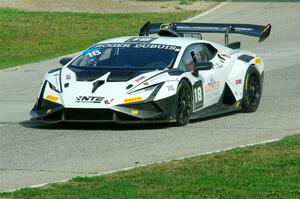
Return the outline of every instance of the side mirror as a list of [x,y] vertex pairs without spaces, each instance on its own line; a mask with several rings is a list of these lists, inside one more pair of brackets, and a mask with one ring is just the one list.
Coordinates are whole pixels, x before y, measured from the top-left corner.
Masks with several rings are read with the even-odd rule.
[[194,68],[194,70],[192,74],[197,77],[198,76],[198,72],[201,70],[209,70],[213,68],[213,66],[212,62],[199,62],[198,64],[197,62]]
[[64,66],[65,65],[70,62],[73,58],[69,57],[66,57],[62,58],[59,62],[60,64]]
[[233,42],[235,43],[231,43],[226,46],[230,48],[233,49],[240,49],[241,45],[241,42]]

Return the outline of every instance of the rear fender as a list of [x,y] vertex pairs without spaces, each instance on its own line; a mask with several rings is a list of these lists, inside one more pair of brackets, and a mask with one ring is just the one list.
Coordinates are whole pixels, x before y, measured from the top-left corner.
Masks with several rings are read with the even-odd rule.
[[226,82],[230,88],[235,97],[237,101],[242,99],[243,97],[243,90],[245,77],[248,69],[253,64],[260,74],[262,74],[264,70],[264,64],[262,59],[254,54],[247,53],[246,56],[247,58],[240,57],[246,53],[240,53],[242,54],[237,55],[236,59],[230,72],[228,78]]

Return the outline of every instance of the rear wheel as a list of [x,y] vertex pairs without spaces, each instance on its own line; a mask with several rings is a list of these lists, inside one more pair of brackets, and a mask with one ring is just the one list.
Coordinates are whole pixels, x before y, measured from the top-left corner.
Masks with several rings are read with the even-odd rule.
[[190,87],[188,83],[184,80],[183,80],[179,83],[177,91],[178,97],[177,107],[176,116],[176,122],[179,126],[183,126],[188,124],[192,111],[192,92]]
[[258,108],[261,96],[262,89],[262,85],[260,79],[260,75],[256,68],[254,66],[250,66],[246,74],[246,76],[244,86],[244,94],[242,102],[242,107],[244,112],[255,112],[257,109]]

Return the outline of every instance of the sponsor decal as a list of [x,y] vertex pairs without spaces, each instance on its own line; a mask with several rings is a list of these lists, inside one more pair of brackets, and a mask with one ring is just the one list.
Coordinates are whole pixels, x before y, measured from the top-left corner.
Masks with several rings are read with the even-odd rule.
[[105,104],[111,104],[114,100],[114,98],[111,99],[107,100],[104,101]]
[[137,44],[132,47],[134,48],[145,48],[160,49],[171,50],[176,51],[180,50],[180,48],[176,46],[169,45],[153,44]]
[[98,44],[94,47],[99,48],[130,48],[131,46],[131,44],[121,43],[105,43],[101,44]]
[[220,87],[220,82],[218,81],[216,81],[212,78],[206,87],[205,86],[206,96],[207,98],[211,98],[215,97],[219,95]]
[[219,90],[216,90],[216,91],[206,94],[206,96],[207,100],[209,98],[213,98],[218,96],[219,94]]
[[173,85],[168,85],[167,88],[168,91],[174,91],[175,93],[175,89]]
[[238,85],[239,85],[243,82],[242,81],[241,79],[237,79],[239,80],[235,80],[235,84]]
[[137,83],[144,79],[145,77],[146,76],[141,76],[136,79],[134,81]]
[[220,82],[219,81],[215,81],[212,79],[211,78],[210,83],[205,87],[207,88],[205,88],[207,93],[213,92],[213,91],[221,89],[220,88]]
[[135,109],[132,109],[131,111],[131,115],[135,116],[139,114],[139,110]]
[[162,49],[176,51],[180,51],[181,47],[172,45],[158,44],[150,44],[143,42],[139,42],[135,43],[108,43],[98,44],[93,47],[94,51],[91,52],[87,50],[82,54],[87,54],[88,56],[93,57],[98,55],[102,53],[98,50],[96,50],[94,49],[101,48],[143,48]]
[[70,80],[71,79],[71,75],[70,74],[66,74],[66,80]]
[[[223,67],[223,64],[217,63],[215,64],[215,68],[219,68]],[[224,61],[220,60],[220,62],[224,63]]]
[[52,112],[52,109],[48,109],[46,112],[46,114],[48,114]]
[[125,98],[124,101],[126,103],[130,103],[142,101],[142,97],[139,96],[137,97]]
[[150,43],[158,38],[152,37],[135,37],[131,38],[124,42],[129,43]]
[[54,95],[49,95],[45,98],[51,101],[55,102],[60,99],[58,98],[60,97],[52,96]]
[[240,101],[237,101],[235,105],[236,108],[239,108],[240,106]]
[[104,98],[105,97],[91,96],[79,96],[77,97],[76,98],[76,103],[101,103]]
[[202,40],[202,35],[201,34],[193,33],[183,33],[183,37],[194,38],[201,40]]

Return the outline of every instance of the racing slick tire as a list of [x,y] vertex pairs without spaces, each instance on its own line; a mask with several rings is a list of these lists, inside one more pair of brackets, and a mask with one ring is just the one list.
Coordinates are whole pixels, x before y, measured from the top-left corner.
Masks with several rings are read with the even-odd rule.
[[178,126],[183,126],[188,124],[189,123],[192,112],[192,92],[190,86],[186,80],[181,80],[179,83],[177,90],[178,97],[176,115],[176,122]]
[[256,66],[251,65],[248,69],[245,77],[242,104],[242,111],[247,113],[254,112],[256,111],[259,105],[261,97],[262,91],[262,81],[259,73],[255,67]]

